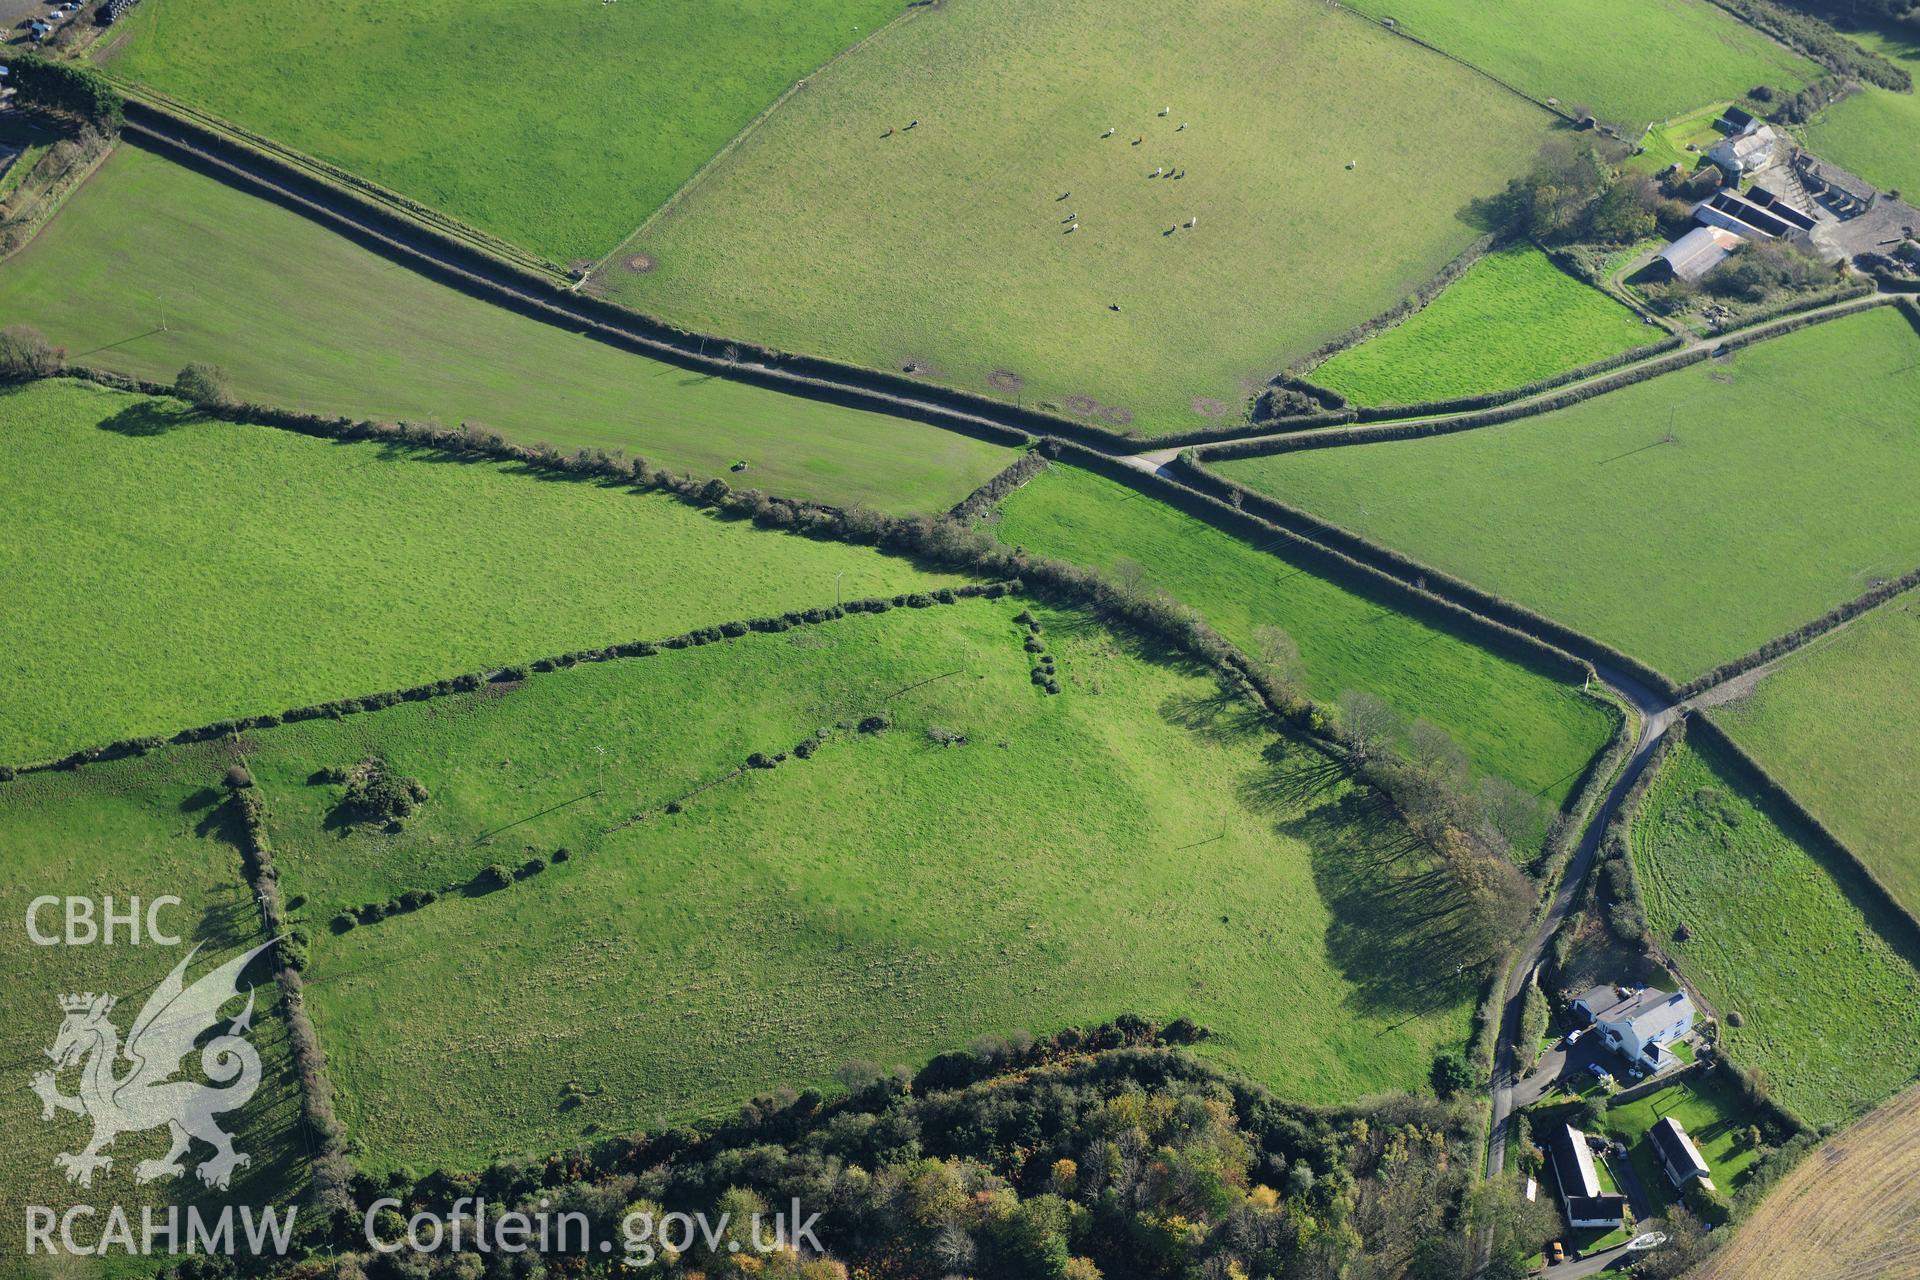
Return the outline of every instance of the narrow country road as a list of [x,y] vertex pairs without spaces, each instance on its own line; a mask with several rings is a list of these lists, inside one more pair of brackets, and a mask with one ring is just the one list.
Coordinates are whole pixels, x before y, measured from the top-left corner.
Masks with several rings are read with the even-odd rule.
[[1593,863],[1607,827],[1623,799],[1643,771],[1657,744],[1682,712],[1684,705],[1672,702],[1620,672],[1597,667],[1601,680],[1624,698],[1641,717],[1641,729],[1633,749],[1612,788],[1594,814],[1561,877],[1552,900],[1509,971],[1502,1011],[1492,1081],[1493,1118],[1487,1158],[1488,1176],[1501,1173],[1519,1065],[1518,1047],[1524,991],[1545,949],[1564,920],[1579,887]]

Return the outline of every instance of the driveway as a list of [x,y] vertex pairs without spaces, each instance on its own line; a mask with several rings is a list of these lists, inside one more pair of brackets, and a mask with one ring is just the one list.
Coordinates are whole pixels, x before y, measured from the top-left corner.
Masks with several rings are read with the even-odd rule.
[[1559,1079],[1576,1080],[1596,1063],[1621,1079],[1621,1062],[1618,1054],[1607,1048],[1594,1036],[1584,1034],[1579,1042],[1569,1049],[1564,1045],[1564,1039],[1543,1055],[1533,1071],[1511,1085],[1511,1109],[1516,1111],[1529,1107],[1550,1092]]
[[1548,1280],[1574,1280],[1599,1274],[1617,1266],[1623,1268],[1630,1255],[1627,1244],[1622,1244],[1560,1265],[1547,1267],[1541,1274]]

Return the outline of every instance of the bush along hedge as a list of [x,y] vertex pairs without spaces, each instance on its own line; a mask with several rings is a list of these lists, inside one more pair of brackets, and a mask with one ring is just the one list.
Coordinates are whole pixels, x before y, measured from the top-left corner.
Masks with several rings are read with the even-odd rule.
[[277,941],[272,953],[276,980],[285,1010],[289,1050],[298,1081],[302,1115],[309,1133],[311,1194],[313,1202],[329,1212],[348,1206],[352,1173],[344,1130],[334,1110],[325,1057],[304,1006],[301,972],[305,965],[308,940],[303,930],[289,925],[272,856],[264,797],[242,764],[228,770],[225,786],[245,872],[261,908],[265,931]]
[[1030,678],[1032,683],[1049,695],[1059,694],[1060,690],[1054,658],[1048,651],[1042,638],[1043,626],[1030,611],[1024,611],[1013,620],[1025,631],[1024,648],[1031,658]]
[[1294,426],[1310,426],[1354,420],[1355,415],[1347,399],[1339,393],[1290,374],[1283,374],[1273,379],[1268,389],[1256,400],[1252,414],[1253,423],[1257,426],[1269,423],[1284,423]]
[[1687,722],[1683,719],[1671,726],[1650,751],[1639,772],[1611,816],[1602,834],[1593,874],[1593,898],[1614,937],[1624,945],[1662,955],[1651,936],[1644,899],[1630,852],[1630,833],[1646,796],[1669,755],[1685,741]]
[[1004,498],[1020,488],[1048,465],[1046,456],[1036,450],[1029,450],[989,479],[949,510],[949,517],[970,523],[984,516]]

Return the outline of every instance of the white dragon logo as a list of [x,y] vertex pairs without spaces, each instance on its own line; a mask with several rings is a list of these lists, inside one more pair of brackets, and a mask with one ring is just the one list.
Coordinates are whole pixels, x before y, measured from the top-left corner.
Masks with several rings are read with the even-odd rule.
[[[214,1115],[244,1106],[262,1079],[261,1059],[243,1034],[251,1029],[253,989],[246,989],[247,1004],[222,1033],[200,1048],[200,1064],[208,1079],[223,1087],[173,1078],[201,1035],[219,1022],[221,1007],[241,994],[236,981],[248,963],[273,943],[269,942],[230,960],[186,988],[182,978],[198,946],[161,982],[143,1006],[122,1049],[118,1030],[108,1017],[117,1000],[110,993],[60,996],[65,1017],[48,1055],[56,1069],[35,1074],[31,1086],[42,1102],[42,1121],[50,1121],[62,1109],[93,1119],[93,1139],[79,1152],[58,1154],[54,1161],[70,1182],[89,1188],[95,1171],[111,1172],[113,1159],[101,1153],[120,1134],[168,1126],[172,1145],[164,1158],[141,1160],[134,1171],[137,1183],[181,1176],[192,1137],[214,1146],[216,1155],[199,1163],[196,1172],[205,1185],[227,1189],[234,1169],[250,1164],[250,1157],[234,1150],[232,1138],[215,1123]],[[61,1094],[56,1073],[82,1063],[77,1097]],[[115,1072],[123,1056],[131,1065],[122,1075]]]

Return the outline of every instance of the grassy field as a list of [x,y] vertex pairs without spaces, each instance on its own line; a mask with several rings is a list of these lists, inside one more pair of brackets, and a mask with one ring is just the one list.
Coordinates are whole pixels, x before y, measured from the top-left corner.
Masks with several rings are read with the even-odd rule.
[[996,532],[1002,540],[1040,553],[1110,570],[1138,565],[1146,580],[1200,611],[1221,632],[1250,652],[1259,652],[1254,629],[1261,624],[1283,626],[1300,648],[1306,686],[1315,698],[1329,702],[1351,687],[1386,699],[1409,720],[1423,716],[1456,736],[1481,772],[1505,777],[1555,805],[1562,803],[1611,732],[1612,716],[1575,688],[1526,669],[1404,614],[1395,603],[1359,595],[1107,479],[1056,465],[1004,501]]
[[[1879,186],[1903,192],[1909,203],[1920,198],[1920,128],[1920,94],[1894,92],[1868,84],[1858,93],[1829,108],[1803,131],[1807,147],[1820,157],[1832,161]],[[1902,31],[1848,33],[1856,42],[1902,64],[1920,80],[1920,28],[1910,27]]]
[[397,7],[370,0],[290,6],[271,0],[157,0],[128,15],[125,34],[108,41],[110,69],[357,173],[560,262],[604,255],[792,84],[899,12],[900,0],[691,0],[613,5],[544,0],[497,5],[425,0]]
[[1395,19],[1402,31],[1468,60],[1539,98],[1556,98],[1566,108],[1585,106],[1604,120],[1627,125],[1631,136],[1650,122],[1666,119],[1713,99],[1731,99],[1762,83],[1794,92],[1818,76],[1818,67],[1704,0],[1624,0],[1604,5],[1534,5],[1521,0],[1490,0],[1465,6],[1450,0],[1363,0],[1362,11]]
[[1920,1088],[1913,1088],[1886,1103],[1849,1129],[1829,1140],[1783,1179],[1726,1245],[1712,1254],[1693,1275],[1699,1280],[1909,1280],[1920,1272],[1914,1265],[1912,1224],[1920,1218],[1920,1144],[1912,1140],[1920,1124]]
[[1718,101],[1651,125],[1641,139],[1642,153],[1627,160],[1628,167],[1648,173],[1658,173],[1674,163],[1689,173],[1700,165],[1707,150],[1725,135],[1714,124],[1732,103],[1728,101]]
[[[299,1204],[305,1189],[304,1141],[276,992],[264,967],[248,972],[246,982],[260,984],[252,1042],[261,1055],[265,1077],[247,1107],[219,1119],[251,1164],[235,1173],[230,1194],[203,1190],[191,1169],[212,1150],[195,1143],[184,1179],[136,1184],[135,1165],[166,1153],[165,1131],[125,1132],[109,1148],[115,1162],[85,1189],[67,1183],[52,1157],[83,1148],[92,1130],[84,1118],[64,1111],[42,1124],[39,1103],[27,1089],[32,1075],[53,1065],[44,1055],[62,1024],[61,995],[109,992],[120,999],[109,1018],[126,1037],[151,990],[196,944],[202,948],[186,975],[190,983],[216,964],[260,943],[259,915],[219,811],[217,785],[229,759],[210,745],[63,774],[30,776],[0,786],[0,907],[7,923],[0,936],[0,1056],[8,1065],[12,1110],[0,1133],[0,1200],[17,1216],[27,1204],[63,1211],[72,1204],[125,1205],[138,1235],[141,1206],[191,1202],[214,1214],[226,1202],[258,1206]],[[29,902],[43,895],[65,896],[114,897],[116,910],[168,894],[182,899],[180,907],[162,907],[157,921],[184,940],[181,946],[127,945],[123,931],[115,944],[34,946],[25,928]],[[66,1270],[21,1256],[26,1243],[19,1216],[0,1237],[0,1273],[61,1276],[152,1272],[153,1265],[83,1263]],[[39,912],[41,931],[61,934],[61,907]],[[79,1220],[76,1237],[90,1245],[105,1223]],[[62,1093],[76,1094],[79,1074],[70,1068],[58,1077]],[[198,1074],[197,1056],[188,1062],[189,1079]]]
[[[1920,977],[1912,956],[1893,940],[1911,938],[1911,926],[1890,909],[1866,907],[1847,887],[1857,877],[1814,856],[1792,817],[1746,789],[1717,754],[1688,745],[1674,754],[1656,780],[1632,834],[1633,854],[1652,930],[1706,997],[1729,1019],[1721,1028],[1722,1043],[1737,1062],[1763,1072],[1774,1096],[1815,1126],[1848,1121],[1906,1085],[1920,1070]],[[1730,1012],[1739,1012],[1744,1025],[1731,1027]],[[1676,936],[1682,924],[1691,932],[1686,942]]]
[[1920,600],[1912,592],[1883,606],[1808,649],[1793,655],[1744,698],[1710,714],[1778,778],[1789,779],[1795,796],[1863,859],[1910,913],[1920,916],[1920,799],[1920,709],[1912,695],[1920,683]]
[[969,0],[923,9],[817,77],[602,268],[594,285],[619,300],[698,328],[894,370],[913,365],[935,380],[1152,434],[1234,420],[1270,375],[1323,340],[1396,303],[1472,241],[1463,209],[1526,166],[1546,133],[1548,117],[1456,65],[1309,0],[1068,1],[1039,8],[1012,0]]
[[12,602],[0,615],[0,679],[11,691],[0,725],[0,761],[34,760],[90,744],[400,686],[586,646],[673,634],[689,627],[946,581],[878,553],[730,523],[658,494],[632,495],[593,484],[525,478],[504,465],[390,461],[380,444],[341,445],[281,431],[199,420],[181,406],[64,381],[0,393],[6,448],[0,451],[0,574]]
[[1627,1146],[1629,1159],[1658,1214],[1679,1199],[1646,1135],[1659,1120],[1671,1115],[1682,1125],[1708,1165],[1714,1185],[1730,1196],[1739,1190],[1760,1152],[1745,1143],[1742,1135],[1759,1120],[1743,1099],[1737,1086],[1724,1072],[1711,1075],[1684,1077],[1670,1086],[1606,1111],[1604,1131]]
[[1011,459],[1007,450],[916,423],[790,397],[649,360],[445,288],[280,207],[124,145],[38,237],[0,272],[0,317],[34,325],[83,363],[167,382],[192,359],[228,368],[238,395],[265,403],[360,417],[480,422],[523,442],[546,440],[562,447],[620,447],[668,467],[721,475],[738,459],[750,465],[735,481],[775,493],[894,511],[945,509]]
[[[1342,792],[1309,812],[1279,798],[1272,782],[1301,752],[1222,704],[1211,681],[1163,663],[1084,618],[1037,609],[1063,690],[1048,697],[1031,685],[1017,599],[859,617],[788,633],[535,677],[518,688],[252,734],[248,762],[270,800],[278,867],[316,936],[308,990],[345,1114],[372,1167],[473,1165],[495,1151],[544,1150],[592,1134],[709,1116],[775,1085],[824,1086],[849,1058],[916,1064],[983,1035],[1091,1024],[1125,1010],[1196,1017],[1217,1030],[1203,1050],[1292,1096],[1327,1102],[1423,1083],[1434,1053],[1465,1038],[1473,982],[1431,984],[1433,944],[1399,915],[1367,855],[1391,836],[1377,807]],[[338,822],[340,790],[310,777],[374,753],[432,792],[399,836]],[[419,911],[336,933],[326,924],[338,910],[418,887],[447,892]],[[564,846],[570,857],[504,889],[478,894],[457,887],[489,862],[550,858]],[[752,751],[780,752],[824,729],[817,753],[711,785]],[[878,735],[841,727],[883,710],[893,723]]]
[[1543,416],[1439,438],[1317,450],[1224,464],[1221,472],[1605,640],[1681,681],[1737,656],[1920,562],[1920,511],[1905,499],[1920,478],[1914,407],[1920,400],[1920,338],[1899,311],[1889,308],[1812,327]]
[[1557,268],[1544,253],[1531,246],[1488,255],[1414,316],[1370,340],[1339,353],[1306,376],[1360,404],[1408,404],[1513,388],[1660,339],[1662,332],[1647,326],[1627,308]]

